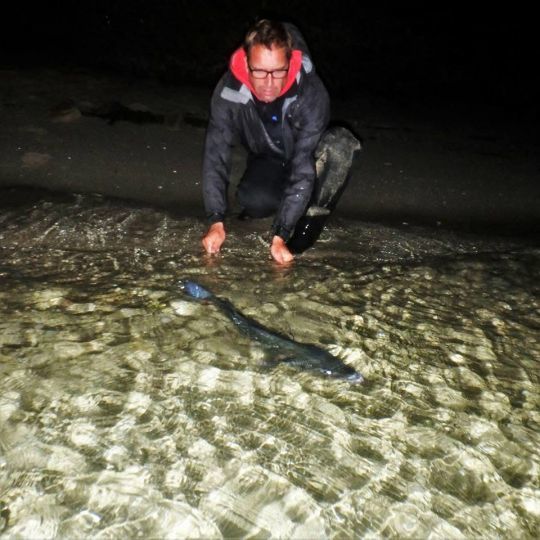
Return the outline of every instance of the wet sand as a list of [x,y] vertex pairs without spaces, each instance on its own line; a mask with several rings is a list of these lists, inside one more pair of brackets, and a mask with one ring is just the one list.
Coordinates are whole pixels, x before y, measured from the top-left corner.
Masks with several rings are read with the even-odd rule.
[[[93,192],[175,209],[180,215],[203,216],[201,188],[201,162],[208,105],[211,89],[167,86],[152,80],[129,79],[81,70],[4,70],[0,71],[0,100],[2,113],[0,187],[31,186],[66,192]],[[472,107],[399,104],[359,95],[354,101],[333,101],[333,120],[349,124],[363,142],[364,149],[356,163],[346,194],[338,205],[336,214],[364,221],[426,224],[525,235],[536,235],[540,228],[540,159],[536,150],[538,137],[533,128],[533,121],[509,111],[488,111]],[[111,124],[102,118],[82,116],[81,109],[106,105],[114,101],[137,111],[166,115],[167,124],[138,124],[122,120]],[[244,156],[240,148],[234,154],[232,185],[241,175]],[[1,195],[5,205],[11,197],[31,196],[3,189]]]

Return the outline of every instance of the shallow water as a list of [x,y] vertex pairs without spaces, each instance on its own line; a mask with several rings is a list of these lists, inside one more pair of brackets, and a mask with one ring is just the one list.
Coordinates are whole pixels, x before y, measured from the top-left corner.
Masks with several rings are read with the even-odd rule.
[[[198,244],[205,225],[199,220],[90,196],[41,199],[32,204],[6,207],[0,211],[0,528],[5,538],[247,537],[344,538],[354,537],[415,538],[537,538],[540,534],[540,368],[538,285],[540,250],[525,243],[407,227],[394,228],[334,219],[317,244],[288,268],[278,268],[268,260],[264,225],[235,223],[222,256],[203,257]],[[365,375],[366,383],[358,386],[281,366],[271,371],[263,368],[264,351],[244,337],[213,305],[189,301],[176,285],[183,278],[197,280],[263,324],[302,341],[323,346]]]

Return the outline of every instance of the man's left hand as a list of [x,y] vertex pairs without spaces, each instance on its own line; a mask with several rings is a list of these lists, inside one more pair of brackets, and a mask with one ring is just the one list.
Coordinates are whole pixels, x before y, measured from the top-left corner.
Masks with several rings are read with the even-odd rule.
[[292,262],[295,256],[290,252],[284,240],[279,236],[274,236],[272,240],[270,251],[273,258],[278,264],[286,264]]

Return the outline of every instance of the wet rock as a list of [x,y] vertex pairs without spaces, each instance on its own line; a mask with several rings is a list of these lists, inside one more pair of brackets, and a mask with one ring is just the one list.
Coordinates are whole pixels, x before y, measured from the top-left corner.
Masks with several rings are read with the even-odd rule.
[[66,447],[56,445],[50,448],[51,453],[47,463],[47,470],[56,471],[67,475],[83,473],[87,468],[86,459],[79,453]]
[[458,498],[470,503],[491,502],[503,494],[508,489],[487,458],[467,449],[463,449],[440,459],[433,461],[431,468],[430,482],[437,488]]
[[213,521],[203,513],[197,509],[183,502],[173,501],[163,501],[158,510],[155,519],[155,537],[171,540],[179,538],[211,538],[216,539],[223,538],[222,533]]
[[128,394],[126,403],[124,407],[126,412],[135,416],[139,417],[146,413],[152,403],[152,398],[148,395],[137,391],[133,391]]
[[102,516],[95,512],[83,509],[71,517],[65,520],[59,527],[59,534],[61,537],[78,539],[79,538],[82,540],[93,535],[102,520]]
[[38,290],[33,293],[33,298],[34,306],[38,309],[42,309],[44,310],[61,305],[68,303],[65,297],[67,292],[66,290],[60,289],[46,289],[44,290]]
[[383,525],[381,531],[383,537],[410,539],[423,538],[442,533],[445,534],[440,537],[453,538],[465,538],[465,536],[456,528],[446,523],[433,513],[428,511],[420,514],[415,510],[415,506],[409,503],[399,503],[392,506],[389,516]]
[[479,404],[482,409],[489,418],[499,421],[507,417],[511,411],[511,405],[507,396],[500,392],[494,392],[486,390],[480,395]]
[[67,513],[66,509],[57,503],[54,496],[36,492],[28,489],[21,493],[21,496],[11,503],[10,508],[10,519],[11,525],[7,531],[5,538],[29,538],[52,539],[57,537],[59,525],[61,520]]
[[96,448],[99,444],[99,437],[96,426],[83,420],[76,420],[70,427],[68,433],[69,439],[75,446],[85,448]]
[[180,316],[192,316],[199,308],[194,302],[190,302],[181,300],[173,300],[170,304],[175,313]]

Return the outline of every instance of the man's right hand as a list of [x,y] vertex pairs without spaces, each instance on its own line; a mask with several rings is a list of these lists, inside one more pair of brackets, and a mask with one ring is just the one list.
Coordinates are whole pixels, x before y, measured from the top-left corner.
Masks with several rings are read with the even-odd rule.
[[223,222],[216,222],[211,225],[206,234],[202,239],[202,243],[204,248],[208,254],[214,254],[219,252],[222,245],[225,240],[226,236],[225,230]]

